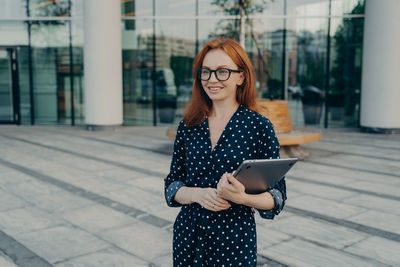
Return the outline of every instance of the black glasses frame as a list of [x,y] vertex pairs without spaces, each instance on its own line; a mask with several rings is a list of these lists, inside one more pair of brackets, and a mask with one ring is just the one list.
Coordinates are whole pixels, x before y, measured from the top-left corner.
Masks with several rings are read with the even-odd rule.
[[[215,73],[215,76],[218,81],[225,81],[229,79],[231,75],[232,72],[237,73],[239,73],[243,71],[244,70],[235,70],[227,68],[218,68],[214,70],[206,68],[200,68],[198,69],[197,70],[198,78],[203,81],[207,81],[210,79],[213,72]],[[219,71],[220,70],[227,70],[228,72],[228,77],[225,79],[220,79],[218,76],[217,71]],[[206,79],[202,79],[201,77],[201,74],[202,70],[206,70],[210,72],[209,75],[210,76]]]

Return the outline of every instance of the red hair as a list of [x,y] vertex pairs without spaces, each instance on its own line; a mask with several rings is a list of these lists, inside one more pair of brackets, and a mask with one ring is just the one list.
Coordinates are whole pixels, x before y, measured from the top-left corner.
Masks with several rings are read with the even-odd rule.
[[246,52],[238,42],[232,39],[223,38],[219,38],[210,41],[204,45],[202,49],[195,59],[193,66],[192,72],[194,80],[193,84],[191,101],[185,106],[184,119],[185,124],[189,127],[196,126],[202,123],[212,108],[212,102],[203,89],[200,78],[198,80],[197,69],[202,67],[203,60],[208,52],[213,49],[220,49],[226,53],[243,72],[244,78],[242,85],[238,86],[236,92],[236,99],[239,104],[249,109],[256,110],[256,102],[255,83],[253,66]]

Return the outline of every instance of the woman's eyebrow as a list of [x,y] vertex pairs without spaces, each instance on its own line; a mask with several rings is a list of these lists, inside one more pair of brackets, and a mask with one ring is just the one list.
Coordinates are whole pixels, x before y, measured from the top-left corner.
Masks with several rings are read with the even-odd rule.
[[[221,68],[229,68],[229,66],[225,65],[219,65],[221,66],[217,66],[216,69]],[[205,68],[212,69],[209,67],[204,65],[201,67]]]

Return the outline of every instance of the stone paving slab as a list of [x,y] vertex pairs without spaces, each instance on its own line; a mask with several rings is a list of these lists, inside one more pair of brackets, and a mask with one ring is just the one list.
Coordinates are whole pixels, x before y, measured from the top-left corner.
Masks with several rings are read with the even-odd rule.
[[32,204],[18,197],[13,194],[7,192],[1,189],[0,190],[0,212],[14,209],[21,208],[28,206],[31,206]]
[[284,241],[287,241],[293,238],[293,236],[280,231],[278,231],[268,225],[260,225],[258,223],[256,227],[257,231],[257,246],[259,251],[263,249],[266,249],[273,245],[280,243]]
[[361,256],[366,255],[381,262],[394,266],[399,266],[400,260],[400,243],[381,238],[377,237],[371,237],[360,242],[346,248],[344,250]]
[[400,234],[400,216],[385,213],[371,210],[370,210],[361,214],[347,218],[347,220],[365,225],[392,232],[398,234]]
[[160,257],[167,255],[171,255],[172,251],[172,243],[171,234],[157,227],[139,221],[131,225],[103,232],[98,234],[104,239],[140,258],[150,262]]
[[385,149],[384,147],[380,148],[374,147],[370,147],[365,144],[361,145],[357,144],[346,144],[346,151],[343,151],[343,147],[335,143],[330,143],[322,141],[320,142],[305,144],[304,147],[320,150],[322,149],[327,150],[341,154],[348,153],[356,153],[354,154],[373,156],[379,157],[390,158],[395,159],[400,161],[400,157],[399,153],[391,149]]
[[288,235],[300,237],[305,240],[312,241],[321,244],[339,249],[341,249],[358,242],[366,238],[368,234],[360,233],[360,232],[336,225],[330,224],[314,219],[304,218],[297,216],[291,216],[293,217],[286,218],[282,220],[277,224],[271,227],[271,231],[276,230],[280,232],[286,233]]
[[[321,165],[317,163],[307,161],[302,164],[304,169],[304,174],[306,175],[300,177],[314,178],[314,177],[329,181],[330,182],[335,183],[336,180],[340,184],[344,184],[351,183],[355,181],[366,181],[376,183],[376,181],[380,181],[385,184],[396,186],[400,186],[400,179],[397,177],[391,177],[386,175],[382,175],[374,173],[362,172],[359,170],[343,169],[338,166],[333,166]],[[325,175],[313,174],[315,169],[318,173],[318,171],[322,169],[330,174]],[[311,173],[310,170],[314,170]]]
[[316,162],[322,162],[332,164],[340,164],[340,166],[352,168],[374,173],[379,172],[392,174],[396,176],[400,173],[400,167],[398,162],[366,157],[362,157],[350,155],[335,155],[337,156],[332,156],[328,158],[314,158],[313,161]]
[[363,181],[355,181],[355,182],[347,184],[346,186],[356,189],[369,190],[373,189],[374,191],[378,193],[382,193],[395,196],[399,196],[399,188],[395,186],[386,184],[373,182]]
[[293,207],[318,213],[342,219],[357,215],[361,213],[366,211],[367,209],[343,203],[336,201],[328,200],[315,197],[308,195],[301,196],[295,197],[287,200],[287,204]]
[[120,190],[128,188],[128,184],[125,182],[116,181],[106,177],[98,176],[96,177],[88,177],[84,179],[76,179],[73,181],[69,181],[69,183],[76,186],[86,190],[89,191],[100,194],[107,192]]
[[9,235],[13,236],[17,234],[22,234],[40,230],[66,224],[66,222],[58,217],[54,216],[35,207],[30,206],[28,207],[22,208],[5,211],[0,213],[0,228]]
[[354,197],[357,193],[335,188],[332,186],[327,186],[309,183],[299,182],[295,180],[291,180],[290,177],[287,180],[287,186],[293,188],[293,191],[300,193],[302,195],[308,194],[313,196],[322,198],[324,199],[340,201],[346,198]]
[[[336,184],[345,185],[359,180],[361,178],[357,177],[353,178],[353,177],[350,178],[342,174],[342,170],[333,167],[316,165],[317,164],[310,164],[307,162],[301,162],[304,164],[296,164],[296,168],[293,168],[288,174],[288,180],[291,176],[303,178],[312,181],[319,181],[328,182],[332,184]],[[310,169],[314,170],[310,173]]]
[[136,220],[129,216],[116,211],[108,207],[101,205],[95,204],[76,209],[71,211],[61,213],[60,216],[69,222],[91,233],[98,233],[113,228],[115,228],[132,224],[136,222]]
[[290,266],[326,266],[326,267],[330,266],[334,267],[341,266],[361,266],[365,267],[370,266],[387,266],[381,263],[360,257],[341,251],[317,245],[316,244],[298,239],[292,239],[294,240],[285,241],[277,245],[264,249],[259,252],[273,259]]
[[56,264],[54,266],[61,267],[79,267],[77,266],[86,267],[114,266],[123,267],[140,267],[149,266],[149,263],[123,251],[119,249],[115,248],[109,248],[102,250],[82,256],[78,257]]
[[[165,137],[165,128],[143,127],[121,127],[114,131],[87,131],[80,127],[0,126],[0,230],[14,237],[18,243],[15,247],[11,241],[0,242],[0,248],[9,247],[6,251],[14,263],[27,261],[30,267],[46,264],[42,258],[58,266],[110,266],[118,264],[122,266],[172,266],[172,224],[180,208],[167,208],[163,194],[163,180],[169,169],[172,141]],[[398,257],[388,257],[399,250],[400,218],[396,210],[400,180],[396,172],[392,175],[380,169],[374,172],[368,172],[373,166],[379,166],[386,157],[400,158],[400,135],[387,136],[352,133],[333,133],[328,131],[321,142],[307,144],[312,155],[310,159],[299,162],[287,177],[288,195],[287,208],[272,221],[262,219],[256,213],[259,255],[259,266],[329,266],[337,264],[361,266],[400,265]],[[84,251],[72,251],[69,255],[57,250],[81,245]],[[397,170],[398,161],[393,161],[388,166]],[[83,236],[80,244],[71,240]],[[32,253],[22,251],[25,245]],[[9,161],[15,165],[4,165],[4,161]]]
[[55,227],[41,230],[25,234],[18,234],[14,236],[16,240],[22,243],[32,251],[49,262],[53,264],[57,262],[81,255],[83,255],[109,247],[110,247],[110,244],[97,237],[77,228],[66,226],[57,226]]
[[7,187],[8,190],[16,195],[18,195],[26,199],[37,196],[41,196],[49,194],[55,194],[60,193],[61,189],[53,185],[39,181],[38,181],[31,179],[32,180],[11,185]]
[[[357,206],[366,208],[369,210],[373,210],[396,215],[400,216],[400,201],[393,200],[389,199],[386,199],[368,195],[361,195],[361,194],[349,198],[343,199],[343,202],[346,203]],[[399,192],[400,194],[400,189]]]
[[87,199],[71,193],[64,191],[57,191],[59,192],[43,195],[36,195],[23,198],[27,201],[33,204],[37,207],[50,213],[62,213],[67,211],[72,210],[86,206],[95,204],[94,202]]
[[18,266],[14,264],[10,258],[5,255],[0,251],[0,266],[5,267],[16,267]]

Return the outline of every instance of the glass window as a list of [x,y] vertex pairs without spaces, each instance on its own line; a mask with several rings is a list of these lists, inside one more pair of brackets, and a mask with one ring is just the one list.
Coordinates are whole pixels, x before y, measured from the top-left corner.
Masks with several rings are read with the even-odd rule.
[[19,18],[26,17],[26,0],[2,0],[1,3],[0,15],[0,19],[9,18]]
[[31,120],[31,105],[29,79],[29,46],[19,46],[17,51],[18,71],[18,78],[20,97],[19,96],[20,104],[20,108],[21,124],[30,124]]
[[277,0],[273,1],[267,0],[254,0],[250,2],[250,4],[247,9],[248,9],[247,13],[251,16],[251,15],[276,16],[283,15],[284,13],[284,0]]
[[297,126],[309,125],[314,126],[323,126],[324,111],[323,104],[325,100],[326,79],[327,41],[328,18],[293,18],[287,20],[287,46],[288,68],[287,72],[288,78],[288,93],[289,105],[291,112],[292,123]]
[[246,50],[254,66],[256,75],[256,85],[258,97],[262,98],[281,99],[283,95],[284,81],[282,73],[283,55],[284,32],[283,31],[283,19],[254,19],[246,25]]
[[0,48],[0,122],[10,122],[14,120],[14,95],[13,79],[12,74],[13,76],[12,65],[12,57],[10,49]]
[[0,46],[10,46],[27,45],[28,43],[28,36],[27,27],[26,23],[18,21],[19,22],[10,22],[0,21]]
[[239,15],[239,10],[237,7],[237,0],[198,0],[198,14],[201,16],[205,16],[222,15],[226,16],[227,15]]
[[331,5],[331,14],[340,16],[342,15],[346,15],[353,14],[351,15],[358,14],[364,14],[364,10],[365,0],[332,0]]
[[68,0],[51,1],[45,0],[30,0],[29,2],[30,14],[31,17],[62,17],[69,16],[69,5]]
[[232,38],[238,40],[239,38],[239,19],[219,19],[198,19],[198,29],[199,51],[203,45],[210,40],[217,37],[227,37]]
[[137,17],[146,16],[152,16],[153,14],[153,1],[151,0],[121,0],[121,15],[124,16],[133,16]]
[[186,103],[190,100],[193,82],[192,73],[192,67],[195,55],[196,45],[195,26],[195,20],[158,20],[156,24],[156,81],[157,103],[157,121],[161,123],[168,123],[176,124],[182,118],[183,108]]
[[287,14],[291,16],[305,17],[306,16],[328,16],[329,14],[329,0],[297,0],[295,1],[287,1]]
[[[74,118],[76,124],[84,124],[84,52],[83,54],[84,48],[83,39],[84,35],[83,28],[83,20],[72,20],[72,29],[73,63],[73,73],[74,95]],[[70,76],[65,77],[66,90],[70,90]]]
[[69,57],[69,34],[67,22],[57,21],[46,21],[44,22],[33,22],[31,31],[32,43],[33,82],[35,122],[45,124],[71,124],[71,94],[69,88],[69,68],[70,64]]
[[363,29],[364,20],[361,18],[354,18],[352,19],[336,19],[335,24],[339,25],[335,30],[331,42],[331,57],[330,80],[329,94],[327,99],[328,111],[329,127],[358,126],[359,118],[359,109],[361,85],[361,72]]
[[123,20],[124,29],[122,33],[123,81],[123,106],[124,124],[129,125],[153,125],[153,47],[153,21],[142,19],[140,20]]
[[85,0],[71,0],[71,16],[74,17],[79,16],[77,17],[82,17],[84,12],[83,1]]
[[194,0],[156,0],[156,15],[159,16],[193,16],[195,15],[196,5],[196,1]]
[[[216,15],[233,16],[239,16],[240,12],[238,0],[198,0],[199,10],[199,15],[208,16]],[[266,0],[254,0],[249,2],[245,7],[245,14],[249,16],[256,15],[283,15],[283,0],[272,1]]]

